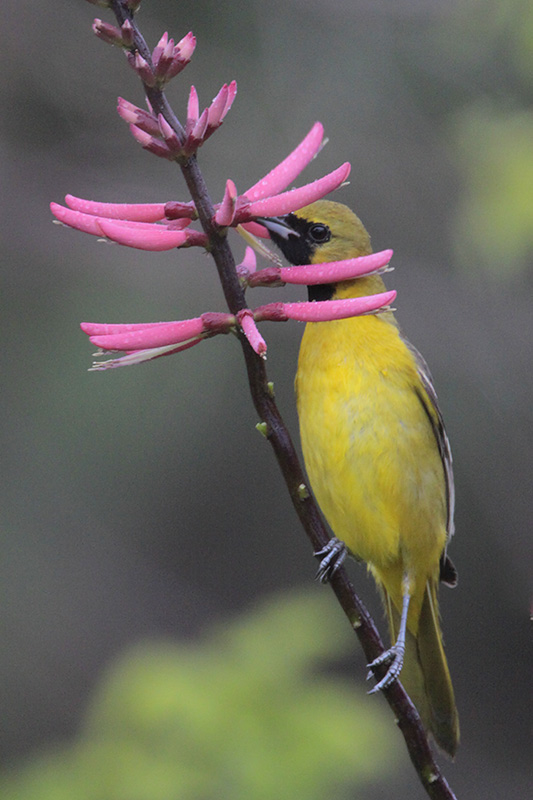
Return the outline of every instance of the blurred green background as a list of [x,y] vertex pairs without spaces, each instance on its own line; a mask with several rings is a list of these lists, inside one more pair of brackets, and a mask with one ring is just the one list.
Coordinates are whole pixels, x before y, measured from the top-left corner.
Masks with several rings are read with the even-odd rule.
[[[119,800],[250,798],[424,797],[383,699],[365,697],[363,658],[328,589],[312,584],[315,565],[268,446],[257,433],[238,343],[222,336],[173,358],[109,373],[89,373],[91,348],[78,321],[145,321],[183,318],[224,307],[212,264],[199,250],[149,255],[51,225],[48,203],[70,192],[89,199],[141,202],[188,199],[179,171],[139,149],[114,111],[117,94],[142,104],[141,87],[119,51],[94,39],[90,21],[108,13],[79,0],[27,5],[8,0],[3,3],[0,162],[2,172],[3,436],[0,689],[2,700],[0,789],[4,798]],[[531,297],[533,238],[533,8],[523,0],[442,2],[435,0],[285,0],[236,2],[145,0],[138,20],[152,47],[166,28],[178,39],[192,28],[199,40],[194,60],[167,94],[181,116],[191,82],[207,105],[222,83],[237,78],[240,93],[225,124],[199,155],[213,198],[220,199],[228,176],[243,190],[287,154],[319,118],[331,142],[303,176],[310,180],[350,159],[352,183],[338,196],[362,216],[377,249],[393,247],[399,320],[431,365],[454,450],[458,503],[452,558],[460,570],[459,588],[441,595],[446,644],[461,716],[463,745],[446,775],[460,797],[521,799],[527,792],[531,723],[531,642],[529,624],[531,561]],[[282,412],[297,436],[292,384],[301,326],[264,325],[269,347],[268,368]],[[357,587],[381,623],[380,603],[363,567],[350,567]],[[257,299],[304,298],[301,290],[258,291]]]

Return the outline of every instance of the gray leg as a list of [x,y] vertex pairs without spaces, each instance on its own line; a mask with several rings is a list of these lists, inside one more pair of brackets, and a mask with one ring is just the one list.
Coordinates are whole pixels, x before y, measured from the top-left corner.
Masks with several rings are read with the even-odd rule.
[[385,675],[368,694],[372,694],[382,690],[391,685],[393,681],[397,679],[402,669],[405,651],[405,646],[407,622],[410,599],[410,580],[406,577],[403,582],[403,594],[402,609],[398,636],[395,644],[389,649],[385,651],[372,662],[368,665],[370,671],[367,677],[370,678],[373,674],[373,669],[378,666],[390,662],[390,665]]

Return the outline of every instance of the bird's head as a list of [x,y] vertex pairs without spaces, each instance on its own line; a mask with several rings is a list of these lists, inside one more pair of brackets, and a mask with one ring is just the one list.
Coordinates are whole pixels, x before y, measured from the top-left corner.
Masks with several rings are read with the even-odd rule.
[[260,219],[260,222],[269,230],[272,241],[276,244],[290,263],[294,265],[310,264],[341,260],[370,254],[372,250],[369,236],[360,219],[345,205],[327,200],[321,200],[281,217]]

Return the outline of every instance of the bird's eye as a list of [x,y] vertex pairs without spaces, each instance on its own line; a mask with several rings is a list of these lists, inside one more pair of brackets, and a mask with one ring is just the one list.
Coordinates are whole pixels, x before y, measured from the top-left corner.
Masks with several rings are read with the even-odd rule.
[[331,234],[329,227],[325,225],[317,223],[312,225],[309,230],[309,235],[312,241],[318,244],[324,243],[330,240]]

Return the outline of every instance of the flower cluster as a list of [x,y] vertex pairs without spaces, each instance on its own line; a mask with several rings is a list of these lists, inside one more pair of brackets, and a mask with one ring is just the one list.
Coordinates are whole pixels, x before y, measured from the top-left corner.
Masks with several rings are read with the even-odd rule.
[[[266,344],[257,327],[257,322],[295,320],[317,322],[373,313],[389,306],[397,294],[392,291],[366,297],[318,302],[272,303],[252,309],[246,308],[236,313],[205,313],[193,319],[169,322],[122,324],[82,323],[81,328],[101,351],[123,353],[120,357],[94,364],[93,369],[104,369],[146,361],[186,349],[213,335],[241,330],[257,354],[266,358]],[[235,227],[261,251],[257,237],[270,238],[260,219],[288,214],[318,200],[341,186],[350,173],[350,164],[346,163],[319,179],[298,188],[286,189],[318,153],[324,142],[323,126],[317,122],[298,146],[278,166],[240,195],[233,181],[228,179],[222,201],[214,206],[213,226],[223,234],[227,228]],[[52,213],[60,223],[125,246],[154,252],[193,246],[210,249],[211,243],[206,233],[190,226],[198,217],[194,203],[173,201],[153,204],[101,203],[66,195],[64,206],[51,202]],[[120,98],[117,112],[129,125],[134,138],[146,149],[159,156],[178,161],[189,158],[222,123],[236,96],[235,81],[221,88],[210,106],[201,113],[195,87],[190,88],[186,123],[183,128],[171,115],[154,114],[151,107],[146,111]],[[324,284],[351,279],[385,269],[392,255],[390,250],[359,258],[322,264],[293,267],[278,266],[257,270],[254,250],[247,248],[244,261],[236,268],[242,287]],[[177,44],[165,33],[152,53],[150,63],[135,50],[133,28],[127,19],[119,29],[96,19],[93,28],[100,38],[126,49],[129,62],[147,86],[159,89],[188,64],[195,48],[196,38],[190,32]]]
[[[266,357],[266,343],[257,328],[256,322],[297,320],[307,322],[320,322],[377,312],[392,303],[397,292],[389,291],[367,297],[315,302],[274,302],[252,309],[244,309],[237,314],[209,312],[188,320],[151,323],[119,324],[82,323],[81,327],[92,343],[103,351],[118,351],[126,354],[115,359],[95,363],[91,369],[100,370],[139,363],[187,349],[212,336],[233,331],[240,327],[258,356]],[[390,250],[344,261],[321,264],[318,271],[315,264],[298,267],[275,267],[256,271],[255,252],[248,246],[243,262],[237,268],[244,284],[250,286],[282,286],[286,284],[317,284],[350,279],[382,270],[387,267],[392,255]]]
[[118,112],[122,119],[130,124],[130,131],[137,142],[146,150],[169,160],[177,160],[190,157],[222,124],[234,101],[237,91],[237,83],[233,81],[229,84],[224,84],[208,108],[199,114],[199,100],[195,87],[191,85],[187,110],[187,118],[184,136],[171,125],[162,114],[156,115],[149,111],[148,112],[119,97]]
[[[67,195],[65,199],[67,207],[51,203],[52,214],[61,222],[84,232],[109,239],[119,244],[145,250],[160,251],[194,245],[210,248],[205,233],[189,228],[190,222],[198,217],[193,203],[123,204],[93,202]],[[271,171],[242,194],[238,195],[234,182],[228,179],[222,202],[215,205],[214,223],[219,227],[242,226],[252,234],[269,238],[268,231],[255,221],[258,217],[276,216],[288,213],[311,203],[341,186],[349,175],[351,165],[347,162],[322,178],[296,189],[284,191],[319,152],[323,141],[323,127],[318,121],[292,153]],[[123,114],[125,101],[119,100],[119,114]]]

